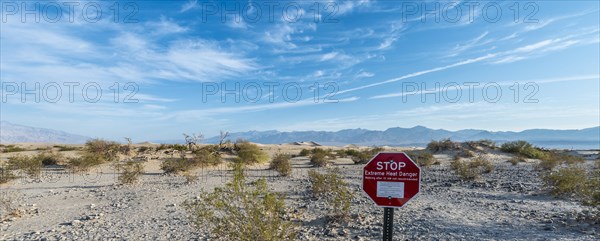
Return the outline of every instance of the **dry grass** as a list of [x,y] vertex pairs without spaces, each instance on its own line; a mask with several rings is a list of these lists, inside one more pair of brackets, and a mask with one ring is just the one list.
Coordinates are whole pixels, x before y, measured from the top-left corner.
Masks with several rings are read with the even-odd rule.
[[429,167],[432,165],[438,165],[441,163],[440,162],[436,160],[432,154],[426,151],[409,151],[405,153],[421,167]]
[[490,161],[485,159],[481,157],[474,158],[474,160],[466,162],[460,160],[460,158],[455,158],[451,163],[451,168],[461,179],[466,180],[471,180],[478,179],[482,173],[488,173],[493,171],[494,167]]
[[426,149],[433,152],[439,152],[444,151],[457,149],[458,148],[458,144],[454,142],[453,142],[449,139],[443,139],[439,141],[432,141],[428,144]]
[[119,183],[127,185],[137,183],[139,180],[140,175],[143,174],[144,169],[142,163],[133,161],[130,161],[126,162],[117,164],[117,169],[119,173],[118,179]]
[[558,196],[573,196],[581,200],[585,205],[600,206],[600,171],[596,171],[589,173],[581,167],[569,166],[560,169],[557,171],[549,173],[543,176],[544,184],[551,189],[551,193]]
[[269,157],[267,153],[261,149],[258,145],[248,142],[249,141],[238,140],[235,144],[235,150],[240,160],[246,165],[251,165],[264,163],[268,161]]

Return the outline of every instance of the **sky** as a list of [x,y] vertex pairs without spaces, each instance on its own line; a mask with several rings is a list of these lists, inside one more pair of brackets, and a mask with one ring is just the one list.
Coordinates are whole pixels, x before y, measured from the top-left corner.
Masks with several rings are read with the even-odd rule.
[[410,127],[418,125],[449,130],[470,129],[513,131],[536,128],[561,129],[581,129],[600,125],[600,3],[596,1],[505,1],[487,2],[465,1],[270,1],[9,1],[1,0],[0,42],[1,120],[24,125],[55,129],[88,136],[118,140],[128,136],[137,141],[178,139],[185,133],[202,133],[206,136],[218,135],[219,131],[278,130],[282,131],[364,129],[383,130],[392,127]]

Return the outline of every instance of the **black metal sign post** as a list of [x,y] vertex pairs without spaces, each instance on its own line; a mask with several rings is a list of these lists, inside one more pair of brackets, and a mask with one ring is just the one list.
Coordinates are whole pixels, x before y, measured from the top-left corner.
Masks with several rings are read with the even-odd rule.
[[392,241],[393,231],[393,222],[394,208],[385,207],[384,210],[383,237],[383,241]]

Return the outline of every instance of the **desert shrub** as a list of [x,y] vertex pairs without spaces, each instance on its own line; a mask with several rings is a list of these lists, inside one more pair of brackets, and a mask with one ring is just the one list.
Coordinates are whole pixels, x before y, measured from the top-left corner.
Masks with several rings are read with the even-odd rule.
[[264,163],[268,161],[269,157],[267,153],[260,149],[258,145],[242,140],[238,140],[235,144],[235,150],[237,155],[244,164],[249,165]]
[[59,152],[70,151],[75,151],[80,149],[78,147],[68,146],[55,145],[55,146],[52,147],[59,149],[58,150]]
[[24,213],[23,209],[19,208],[20,204],[19,196],[20,196],[18,192],[10,190],[2,190],[0,197],[0,222],[4,221],[12,217],[20,217]]
[[581,200],[584,204],[596,206],[600,205],[600,181],[600,171],[596,171],[589,174],[582,167],[568,166],[561,169],[555,172],[549,173],[543,176],[543,179],[546,186],[550,188],[553,195],[560,196],[573,196]]
[[421,167],[428,167],[435,164],[439,164],[432,154],[428,152],[424,151],[409,151],[405,153]]
[[153,151],[154,149],[153,147],[143,146],[142,146],[138,148],[137,151],[139,153],[144,153]]
[[41,173],[43,165],[42,164],[41,159],[32,156],[16,155],[14,156],[9,158],[8,164],[10,168],[17,170],[15,169],[17,169],[22,171],[30,177],[40,176],[38,175]]
[[494,167],[492,163],[488,160],[482,157],[477,157],[477,158],[469,163],[469,167],[471,168],[480,169],[481,172],[485,173],[489,173],[493,171]]
[[6,183],[16,178],[15,174],[14,174],[12,169],[10,167],[0,166],[0,184]]
[[516,165],[521,162],[526,162],[525,158],[518,156],[516,157],[514,157],[508,160],[512,165]]
[[496,149],[497,147],[495,142],[491,140],[487,139],[481,139],[483,140],[473,141],[467,141],[466,144],[472,149],[476,149],[479,147],[487,147],[491,149]]
[[48,151],[42,152],[35,156],[35,158],[39,159],[43,165],[47,166],[50,165],[59,165],[57,164],[62,163],[65,161],[65,156],[60,153],[51,151]]
[[475,156],[473,152],[469,150],[465,149],[461,149],[457,154],[458,155],[461,157],[466,158],[471,158]]
[[329,164],[328,161],[328,157],[326,153],[322,152],[312,153],[310,160],[310,163],[314,165],[312,166],[322,167],[326,166]]
[[219,164],[223,162],[219,153],[219,149],[217,145],[208,145],[196,149],[193,153],[194,155],[194,160],[198,163],[195,165],[200,166],[214,166]]
[[479,173],[476,169],[472,168],[470,168],[469,164],[464,162],[459,159],[454,159],[451,163],[451,168],[457,176],[458,175],[461,179],[466,180],[473,180],[479,178]]
[[83,148],[84,155],[91,155],[96,156],[95,158],[101,163],[111,162],[117,159],[117,155],[120,150],[120,144],[112,141],[108,141],[100,139],[93,139],[86,142],[84,149]]
[[481,157],[479,157],[474,160],[469,162],[460,161],[460,159],[456,159],[451,162],[451,168],[457,176],[464,180],[473,180],[479,178],[481,173],[488,173],[493,171],[494,167],[489,161]]
[[272,169],[276,171],[282,176],[287,176],[291,174],[292,172],[291,161],[290,163],[291,156],[287,154],[277,153],[273,158],[270,165],[270,169]]
[[161,164],[161,169],[167,174],[176,174],[188,171],[192,169],[197,166],[197,162],[192,159],[182,158],[169,158],[164,160]]
[[175,145],[170,145],[169,148],[180,152],[184,152],[188,150],[188,146],[180,144],[173,144]]
[[16,152],[20,152],[27,151],[27,149],[15,146],[16,145],[7,145],[7,147],[6,145],[2,151],[4,153]]
[[143,167],[142,163],[133,161],[130,161],[126,162],[117,164],[117,169],[119,172],[118,181],[122,184],[131,184],[135,183],[139,180],[139,176],[143,173]]
[[507,142],[502,144],[500,148],[501,151],[518,155],[529,158],[539,159],[542,160],[548,158],[548,152],[536,147],[531,144],[525,141],[515,141],[513,142]]
[[564,163],[568,165],[577,164],[585,162],[586,161],[582,158],[577,156],[561,153],[554,151],[547,151],[544,158],[540,159],[540,161],[538,164],[538,169],[545,170],[551,170],[560,165]]
[[429,143],[428,144],[426,149],[431,151],[434,152],[438,152],[455,149],[457,148],[457,144],[453,142],[449,139],[443,139],[439,141],[436,141],[434,140]]
[[183,175],[186,181],[186,184],[191,184],[195,183],[198,179],[198,175],[197,174],[192,172],[193,171],[187,171],[183,173]]
[[83,153],[81,156],[73,158],[68,159],[66,167],[76,172],[83,172],[88,171],[91,167],[105,163],[105,159],[100,156],[101,155],[96,155],[89,153]]
[[333,169],[324,174],[322,174],[312,169],[308,173],[311,184],[311,190],[314,197],[319,198],[324,198],[329,205],[329,218],[333,221],[346,221],[350,216],[350,205],[354,197],[355,193],[348,188],[348,184],[339,174],[339,169]]
[[595,162],[597,170],[598,169],[600,169],[600,157],[598,157]]
[[196,200],[184,202],[184,205],[190,214],[190,218],[197,228],[203,230],[208,229],[215,238],[223,240],[238,240],[247,241],[262,240],[266,241],[287,240],[295,240],[297,233],[292,222],[286,220],[288,211],[284,202],[285,196],[282,194],[270,192],[265,179],[260,179],[251,185],[247,184],[243,169],[243,163],[239,162],[234,165],[234,178],[223,187],[216,188],[211,192],[203,192]]
[[311,151],[307,149],[302,149],[299,154],[299,156],[306,156],[310,155]]
[[369,149],[361,151],[352,149],[348,149],[343,153],[348,156],[352,159],[355,164],[364,164],[371,160],[377,153],[384,151],[384,149],[380,147],[374,147]]

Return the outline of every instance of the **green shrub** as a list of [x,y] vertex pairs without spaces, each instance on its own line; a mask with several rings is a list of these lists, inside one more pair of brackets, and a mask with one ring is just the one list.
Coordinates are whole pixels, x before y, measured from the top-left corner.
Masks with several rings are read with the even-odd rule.
[[16,155],[14,156],[9,158],[8,164],[10,168],[20,170],[27,174],[30,177],[34,177],[39,176],[42,170],[43,165],[42,164],[41,159],[32,156]]
[[260,240],[268,241],[289,240],[295,240],[297,233],[292,222],[288,221],[286,216],[288,212],[284,202],[285,196],[281,194],[270,192],[265,179],[260,179],[251,185],[247,184],[244,174],[242,161],[234,164],[234,177],[225,187],[215,188],[213,192],[203,192],[196,200],[184,202],[184,205],[190,214],[191,221],[201,230],[208,230],[216,239],[249,241]]
[[307,149],[302,149],[298,155],[301,156],[306,156],[310,155],[311,151]]
[[473,152],[469,150],[465,149],[461,149],[458,153],[459,156],[465,158],[471,158],[475,156]]
[[152,152],[154,149],[153,147],[143,146],[139,147],[137,150],[137,152],[140,153]]
[[186,172],[198,166],[198,163],[192,159],[182,158],[169,158],[164,160],[161,164],[161,169],[167,174],[178,174],[184,172]]
[[424,151],[409,151],[405,153],[421,167],[428,167],[435,164],[439,164],[439,163],[434,157],[431,153]]
[[139,180],[139,176],[143,173],[143,167],[142,163],[133,161],[128,161],[128,162],[117,164],[117,169],[119,173],[118,179],[121,184],[131,184],[135,183]]
[[345,155],[350,156],[354,163],[357,164],[365,164],[369,161],[377,154],[380,152],[384,151],[384,149],[380,147],[373,147],[373,148],[361,151],[352,149],[349,149],[344,152]]
[[291,174],[292,172],[291,161],[290,163],[291,156],[287,154],[277,153],[273,158],[270,165],[270,169],[272,169],[276,171],[282,176],[287,176]]
[[525,141],[516,141],[512,142],[507,142],[502,144],[500,148],[501,151],[508,153],[516,154],[524,157],[538,159],[542,160],[548,158],[549,156],[548,152],[536,147],[529,143]]
[[469,167],[472,168],[480,169],[481,172],[485,173],[489,173],[493,171],[494,167],[492,163],[488,160],[481,157],[477,157],[477,158],[469,163]]
[[267,153],[260,149],[258,145],[248,142],[249,141],[238,140],[235,144],[235,150],[237,153],[237,155],[244,164],[249,165],[265,163],[270,159]]
[[600,171],[595,171],[589,174],[582,167],[568,166],[561,169],[555,172],[549,173],[543,176],[544,181],[546,186],[550,188],[553,195],[560,196],[574,196],[582,201],[585,205],[599,206],[600,204],[600,180]]
[[457,148],[457,144],[453,142],[449,139],[443,139],[439,141],[432,141],[428,144],[426,149],[431,151],[434,152],[439,152],[448,150],[452,150]]
[[329,205],[329,218],[333,221],[345,221],[349,219],[351,215],[350,210],[351,201],[355,198],[355,193],[348,188],[348,184],[339,174],[339,169],[333,169],[324,174],[322,174],[312,169],[308,173],[311,184],[312,195],[317,198],[324,198]]
[[16,152],[20,152],[27,151],[27,149],[15,146],[16,145],[8,145],[5,147],[4,148],[2,152],[5,153]]
[[483,140],[473,141],[467,141],[466,144],[472,149],[476,149],[479,147],[487,147],[491,149],[496,149],[497,147],[495,142],[491,140],[487,139],[481,139]]
[[193,153],[194,153],[194,159],[197,163],[197,166],[213,166],[218,165],[222,163],[222,161],[221,157],[219,153],[219,149],[217,145],[208,145],[196,149]]
[[586,161],[582,158],[577,156],[561,153],[554,151],[547,151],[544,158],[540,160],[540,163],[538,164],[538,168],[544,170],[551,170],[560,165],[564,163],[565,164],[570,165],[583,163]]

